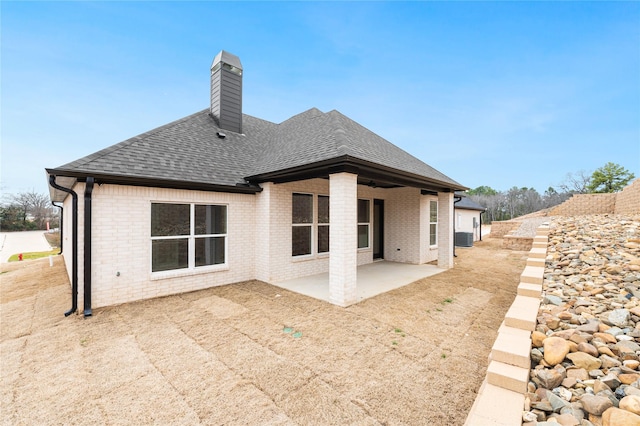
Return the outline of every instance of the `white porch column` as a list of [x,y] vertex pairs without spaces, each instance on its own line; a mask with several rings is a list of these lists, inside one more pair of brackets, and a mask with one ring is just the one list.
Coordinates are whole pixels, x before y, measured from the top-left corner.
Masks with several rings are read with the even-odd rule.
[[329,175],[330,189],[330,241],[329,282],[330,302],[337,305],[346,306],[356,301],[357,261],[357,175],[349,173],[342,172]]
[[454,245],[453,226],[454,213],[453,200],[453,192],[446,193],[438,192],[438,258],[437,267],[445,269],[449,269],[454,266],[453,249]]

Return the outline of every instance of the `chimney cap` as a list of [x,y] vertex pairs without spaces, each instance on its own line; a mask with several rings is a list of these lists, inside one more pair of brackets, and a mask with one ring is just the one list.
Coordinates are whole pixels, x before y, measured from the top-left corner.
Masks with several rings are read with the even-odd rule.
[[242,65],[239,57],[223,50],[221,50],[215,57],[212,63],[211,68],[213,69],[217,64],[221,62],[232,66],[241,70],[242,70]]

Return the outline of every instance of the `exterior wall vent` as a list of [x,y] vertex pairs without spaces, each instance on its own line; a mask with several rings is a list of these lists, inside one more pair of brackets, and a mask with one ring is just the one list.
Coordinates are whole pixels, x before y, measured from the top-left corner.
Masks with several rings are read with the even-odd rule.
[[242,134],[242,65],[238,57],[223,50],[217,54],[211,66],[211,103],[210,110],[212,115],[217,121],[220,128]]

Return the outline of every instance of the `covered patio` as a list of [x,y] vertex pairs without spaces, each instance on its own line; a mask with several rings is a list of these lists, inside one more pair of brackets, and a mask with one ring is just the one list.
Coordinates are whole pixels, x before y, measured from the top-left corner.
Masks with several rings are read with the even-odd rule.
[[[356,299],[352,304],[358,303],[365,299],[405,286],[418,280],[444,272],[447,269],[439,268],[433,264],[410,264],[386,261],[377,261],[372,263],[363,265],[357,267]],[[290,291],[331,303],[329,287],[329,272],[278,282],[272,284]]]

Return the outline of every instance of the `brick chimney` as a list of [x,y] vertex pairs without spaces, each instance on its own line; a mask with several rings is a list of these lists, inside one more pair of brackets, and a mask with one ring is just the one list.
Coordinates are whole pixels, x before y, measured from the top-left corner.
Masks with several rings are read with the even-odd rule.
[[232,54],[223,50],[216,55],[211,66],[211,102],[210,111],[217,121],[220,128],[238,133],[242,133],[242,66],[239,58]]

